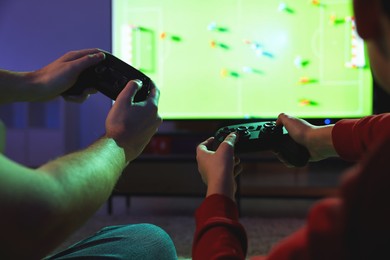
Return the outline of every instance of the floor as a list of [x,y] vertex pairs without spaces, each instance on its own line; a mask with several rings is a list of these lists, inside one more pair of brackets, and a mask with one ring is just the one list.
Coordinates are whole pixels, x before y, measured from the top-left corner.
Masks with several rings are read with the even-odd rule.
[[[123,214],[125,213],[139,216],[156,215],[176,215],[193,216],[196,209],[202,202],[204,198],[196,197],[130,197],[130,203],[127,207],[127,200],[125,196],[116,196],[113,198],[112,215]],[[263,198],[241,198],[241,216],[252,217],[305,217],[311,206],[317,201],[316,199],[272,198],[265,199]],[[104,215],[108,214],[108,204],[106,204],[96,213],[99,215]]]
[[[103,227],[113,225],[147,223],[154,224],[164,229],[171,237],[175,245],[177,252],[181,259],[187,259],[191,257],[192,242],[195,229],[194,213],[203,201],[203,197],[175,196],[137,196],[129,197],[117,195],[112,197],[111,214],[109,210],[109,204],[105,203],[90,220],[62,245],[60,249],[64,248],[93,234]],[[248,238],[248,256],[267,254],[276,243],[304,225],[306,216],[309,210],[319,199],[309,198],[275,198],[243,197],[240,201],[241,222],[246,229]],[[248,180],[243,187],[247,191],[254,182],[257,190],[262,185],[269,187],[289,187],[292,183],[296,188],[310,186],[316,189],[325,186],[336,187],[343,166],[335,168],[334,164],[329,165],[315,164],[313,170],[290,174],[283,174],[278,171],[271,171],[269,178],[264,174],[260,180],[247,173]],[[258,173],[260,165],[248,167],[248,173],[252,170]],[[146,179],[146,184],[150,184],[150,179]],[[260,169],[264,172],[264,166]],[[198,173],[194,173],[198,179]],[[162,185],[156,181],[156,185]],[[289,182],[285,183],[287,178]]]
[[[202,201],[202,198],[167,197],[134,197],[130,199],[130,207],[127,206],[126,197],[116,195],[113,199],[113,206],[111,215],[108,212],[108,204],[103,205],[90,220],[73,235],[59,248],[59,250],[64,248],[93,234],[103,227],[111,225],[147,223],[151,223],[161,227],[171,236],[177,250],[178,256],[182,259],[189,259],[191,256],[191,250],[193,235],[195,230],[194,213],[196,209]],[[307,212],[316,200],[308,199],[253,199],[243,199],[241,205],[242,211],[241,222],[247,230],[248,242],[248,256],[266,254],[272,247],[276,243],[293,232],[304,224]]]
[[[60,247],[65,248],[73,243],[93,234],[103,227],[111,225],[126,224],[151,223],[160,226],[169,234],[174,242],[177,252],[181,259],[187,259],[191,257],[191,249],[193,236],[195,229],[194,213],[203,201],[203,197],[135,196],[128,198],[124,196],[112,196],[111,213],[109,213],[109,203],[104,204],[88,222]],[[240,201],[241,222],[247,230],[248,240],[248,256],[267,254],[274,244],[295,231],[305,223],[305,218],[309,210],[319,199],[309,198],[267,198],[243,197]],[[313,174],[303,173],[296,176],[288,176],[297,187],[310,185],[315,188],[325,184],[329,186],[336,186],[339,176],[340,170],[329,169],[323,165],[318,165]],[[272,174],[272,184],[282,185],[285,179],[278,175]],[[269,179],[265,178],[260,183],[269,185]]]

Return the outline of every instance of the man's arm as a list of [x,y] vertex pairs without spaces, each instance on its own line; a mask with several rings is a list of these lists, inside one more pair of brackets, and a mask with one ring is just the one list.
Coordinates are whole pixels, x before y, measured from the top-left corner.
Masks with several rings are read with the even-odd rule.
[[0,93],[0,104],[13,102],[34,101],[43,101],[52,99],[56,97],[72,86],[81,72],[87,68],[101,61],[105,58],[104,54],[98,49],[84,49],[86,50],[72,51],[67,53],[58,59],[46,66],[38,70],[30,72],[16,72],[5,70],[0,70]]
[[36,169],[29,169],[14,162],[3,156],[0,157],[0,213],[0,227],[2,231],[0,235],[0,259],[27,258],[34,259],[43,257],[62,242],[94,213],[107,199],[123,169],[126,165],[140,154],[161,123],[161,119],[157,112],[157,107],[159,94],[158,89],[153,87],[147,101],[136,103],[131,102],[141,85],[141,81],[131,81],[125,88],[118,97],[106,120],[106,135],[89,147],[81,151],[67,155],[47,163]]
[[0,154],[4,153],[6,140],[6,128],[3,122],[0,119]]
[[85,150],[64,156],[46,164],[35,170],[24,167],[15,163],[1,155],[0,160],[1,169],[0,182],[0,224],[2,231],[0,237],[1,248],[8,250],[1,250],[0,257],[5,259],[21,257],[42,258],[62,242],[67,237],[84,223],[104,202],[109,196],[117,180],[126,164],[124,149],[119,147],[113,139],[105,137],[99,140]]

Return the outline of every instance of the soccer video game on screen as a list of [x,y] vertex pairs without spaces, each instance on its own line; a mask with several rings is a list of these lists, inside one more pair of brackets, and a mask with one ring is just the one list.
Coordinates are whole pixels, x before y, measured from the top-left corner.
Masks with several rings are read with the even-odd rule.
[[372,79],[364,43],[357,34],[350,0],[292,0],[288,1],[268,0],[219,0],[197,1],[153,0],[131,1],[112,0],[112,26],[113,54],[142,71],[155,81],[161,91],[159,113],[166,119],[224,119],[275,118],[282,111],[302,118],[330,118],[359,117],[372,113]]

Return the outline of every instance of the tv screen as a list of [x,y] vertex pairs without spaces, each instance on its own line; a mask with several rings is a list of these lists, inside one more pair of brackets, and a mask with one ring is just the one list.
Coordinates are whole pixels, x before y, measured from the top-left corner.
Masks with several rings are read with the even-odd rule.
[[318,1],[232,0],[187,1],[163,0],[150,0],[134,1],[112,0],[112,53],[142,71],[155,81],[161,91],[159,111],[164,119],[249,119],[276,118],[281,111],[300,117],[309,119],[359,117],[372,113],[372,78],[363,42],[356,33],[350,0],[326,1]]

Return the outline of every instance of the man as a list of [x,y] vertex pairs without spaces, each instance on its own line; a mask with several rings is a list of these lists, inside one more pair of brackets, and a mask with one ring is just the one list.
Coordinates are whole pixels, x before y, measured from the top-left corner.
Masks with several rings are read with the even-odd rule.
[[[49,162],[36,169],[31,169],[16,163],[0,154],[0,226],[2,231],[0,235],[0,259],[39,259],[45,257],[86,221],[107,199],[125,167],[140,154],[158,128],[162,121],[158,113],[159,90],[154,86],[145,102],[134,103],[133,98],[142,85],[141,81],[135,80],[128,83],[115,102],[106,119],[106,134],[84,150],[69,154]],[[0,103],[49,100],[58,96],[73,85],[80,73],[85,69],[103,60],[105,56],[99,49],[86,49],[68,53],[40,70],[29,72],[0,71]],[[130,225],[104,229],[92,237],[53,257],[57,259],[63,257],[78,257],[128,259],[134,258],[153,259],[175,259],[176,254],[172,241],[166,233],[159,228],[152,225]],[[82,101],[89,95],[87,91],[83,96],[71,98]]]

